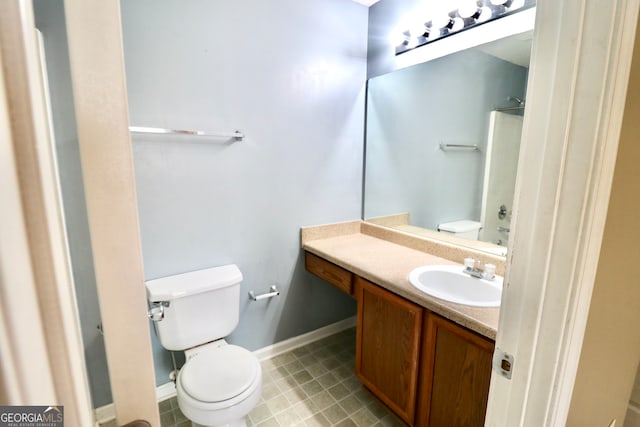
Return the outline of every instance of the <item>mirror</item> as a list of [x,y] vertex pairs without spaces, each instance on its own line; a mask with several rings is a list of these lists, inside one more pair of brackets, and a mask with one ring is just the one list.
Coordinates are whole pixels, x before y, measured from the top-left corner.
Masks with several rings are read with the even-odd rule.
[[367,221],[424,236],[453,242],[503,256],[506,252],[525,102],[532,31],[528,31],[370,79],[368,83],[363,217]]

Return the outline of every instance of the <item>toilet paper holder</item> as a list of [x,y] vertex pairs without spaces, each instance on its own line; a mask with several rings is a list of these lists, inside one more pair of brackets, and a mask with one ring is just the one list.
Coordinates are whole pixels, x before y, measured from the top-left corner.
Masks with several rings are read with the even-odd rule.
[[276,285],[272,285],[270,288],[270,292],[258,295],[257,296],[253,290],[248,292],[250,298],[254,301],[270,298],[277,296],[281,293],[277,290]]

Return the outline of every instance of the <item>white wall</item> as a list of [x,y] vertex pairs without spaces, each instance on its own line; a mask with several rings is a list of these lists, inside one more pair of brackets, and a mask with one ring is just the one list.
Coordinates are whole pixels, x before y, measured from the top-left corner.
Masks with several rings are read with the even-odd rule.
[[[237,263],[243,273],[240,325],[228,340],[253,350],[351,316],[356,311],[353,300],[305,272],[299,248],[299,228],[304,225],[356,219],[360,217],[364,98],[366,67],[367,7],[343,0],[206,1],[128,0],[122,2],[124,43],[131,125],[216,130],[242,130],[246,135],[245,141],[222,145],[198,138],[134,135],[133,140],[145,273],[147,279],[228,263]],[[155,339],[156,382],[168,382],[169,358]],[[266,292],[272,283],[278,286],[282,295],[270,301],[249,302],[247,291]]]

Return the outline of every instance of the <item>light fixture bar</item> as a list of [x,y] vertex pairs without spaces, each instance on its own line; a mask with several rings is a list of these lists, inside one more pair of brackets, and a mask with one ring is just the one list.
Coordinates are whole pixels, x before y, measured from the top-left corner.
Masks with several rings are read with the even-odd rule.
[[459,0],[457,8],[452,10],[446,15],[442,15],[425,22],[421,28],[408,29],[402,33],[401,42],[395,47],[396,55],[401,54],[452,35],[498,19],[536,6],[536,0]]

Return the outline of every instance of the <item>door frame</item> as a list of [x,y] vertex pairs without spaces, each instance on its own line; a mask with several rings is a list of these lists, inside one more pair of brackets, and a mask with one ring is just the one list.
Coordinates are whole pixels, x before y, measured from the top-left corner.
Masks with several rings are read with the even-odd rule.
[[610,193],[625,102],[638,16],[639,0],[582,0],[568,1],[538,0],[522,142],[513,219],[501,313],[496,343],[496,356],[502,351],[515,356],[511,380],[499,375],[494,367],[486,422],[486,426],[564,426],[568,415],[596,273]]
[[[47,130],[47,118],[37,54],[32,0],[8,0],[0,2],[0,162],[0,230],[2,237],[0,244],[0,342],[3,356],[0,360],[0,401],[15,405],[49,404],[65,406],[65,421],[70,425],[88,426],[94,423],[75,296],[64,232],[64,220],[56,187],[57,177]],[[75,107],[92,245],[110,375],[111,387],[119,425],[143,418],[155,426],[160,425],[151,346],[151,334],[147,311],[135,191],[132,154],[129,135],[119,4],[117,0],[66,0],[65,6]]]
[[118,424],[122,425],[140,419],[150,422],[152,426],[161,425],[156,393],[150,322],[147,315],[148,308],[145,289],[141,239],[138,216],[133,155],[130,134],[120,6],[120,0],[64,0],[72,86],[88,221],[112,396]]
[[57,171],[48,126],[44,88],[38,55],[31,0],[0,2],[0,207],[0,323],[0,403],[11,405],[63,405],[65,420],[69,425],[92,425],[93,419],[84,356],[60,197],[57,185]]

